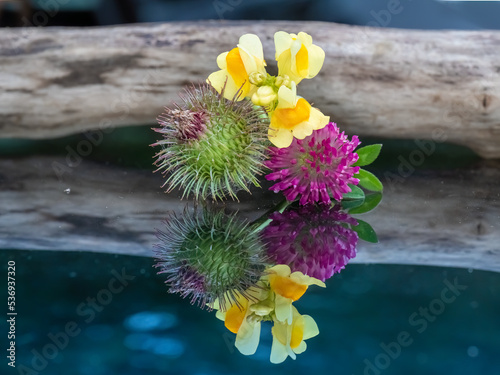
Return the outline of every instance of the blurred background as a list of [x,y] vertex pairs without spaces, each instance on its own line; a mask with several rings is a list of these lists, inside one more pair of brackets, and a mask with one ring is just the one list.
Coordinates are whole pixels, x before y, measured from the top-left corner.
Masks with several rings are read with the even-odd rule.
[[254,20],[311,20],[335,22],[349,24],[401,28],[434,29],[500,29],[500,2],[496,1],[389,0],[198,0],[17,0],[0,0],[0,26],[6,27],[33,26],[92,26],[142,22],[158,22],[215,19],[236,20],[241,19]]

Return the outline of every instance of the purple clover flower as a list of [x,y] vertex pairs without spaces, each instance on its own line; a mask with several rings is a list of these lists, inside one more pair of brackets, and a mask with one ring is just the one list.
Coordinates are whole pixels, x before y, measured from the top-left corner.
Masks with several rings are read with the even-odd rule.
[[340,133],[336,123],[330,123],[322,129],[316,130],[309,136],[302,140],[294,139],[289,147],[285,148],[270,147],[271,157],[265,164],[272,172],[266,176],[267,180],[278,181],[269,189],[275,192],[282,191],[288,201],[292,201],[300,195],[299,203],[303,205],[317,202],[327,204],[331,203],[330,193],[334,200],[340,201],[344,193],[350,192],[349,183],[355,185],[359,184],[359,179],[352,177],[359,171],[359,167],[351,166],[358,160],[358,156],[354,151],[360,142],[357,136],[353,136],[350,142],[344,132]]
[[350,260],[356,256],[356,247],[358,239],[357,233],[345,224],[357,226],[357,221],[348,214],[340,210],[340,206],[329,207],[324,205],[306,205],[287,209],[283,213],[275,212],[270,217],[273,221],[262,231],[262,238],[267,244],[267,254],[275,264],[284,264],[289,265],[292,271],[299,271],[307,275],[323,281],[329,278],[335,273],[340,272]]

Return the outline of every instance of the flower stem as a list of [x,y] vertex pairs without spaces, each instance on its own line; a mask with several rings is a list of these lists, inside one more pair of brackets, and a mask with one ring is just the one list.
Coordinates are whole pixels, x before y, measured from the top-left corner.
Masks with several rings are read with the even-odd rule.
[[253,227],[253,232],[259,232],[265,228],[272,220],[273,219],[269,219],[269,217],[272,213],[277,212],[278,212],[282,213],[292,202],[289,201],[285,199],[279,203],[275,206],[273,207],[257,219],[253,221],[250,225],[250,227]]

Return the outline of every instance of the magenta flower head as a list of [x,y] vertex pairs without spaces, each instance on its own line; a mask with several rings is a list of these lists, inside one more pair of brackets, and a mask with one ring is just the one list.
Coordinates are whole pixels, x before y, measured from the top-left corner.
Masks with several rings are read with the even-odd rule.
[[357,221],[348,214],[340,210],[339,204],[333,207],[322,205],[307,205],[286,209],[283,213],[275,212],[270,216],[272,222],[263,230],[262,237],[267,245],[267,253],[273,263],[289,265],[292,271],[299,271],[307,275],[323,281],[329,278],[335,273],[340,272],[351,259],[355,257],[358,234],[348,226],[357,226]]
[[282,191],[288,201],[293,201],[296,197],[300,196],[299,204],[303,205],[317,202],[327,204],[331,203],[330,193],[334,200],[340,201],[344,193],[350,192],[351,188],[347,184],[358,185],[359,179],[352,177],[359,171],[359,167],[352,166],[358,159],[358,155],[353,151],[360,143],[358,136],[353,136],[350,142],[344,132],[340,133],[336,123],[330,123],[322,129],[316,130],[309,136],[301,140],[295,138],[289,147],[285,148],[270,147],[272,157],[264,164],[273,171],[266,176],[266,180],[278,181],[269,189],[276,192]]

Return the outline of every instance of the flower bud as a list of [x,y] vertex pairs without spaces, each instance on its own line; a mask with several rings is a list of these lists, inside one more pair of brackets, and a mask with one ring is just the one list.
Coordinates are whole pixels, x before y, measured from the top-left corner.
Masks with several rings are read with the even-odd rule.
[[259,72],[252,72],[249,76],[249,80],[251,84],[258,86],[264,83],[266,77],[265,76],[265,75]]
[[290,87],[291,84],[289,76],[285,74],[286,75],[281,75],[277,77],[276,78],[275,83],[277,87],[283,86]]
[[257,91],[257,92],[253,94],[252,98],[252,102],[256,105],[263,106],[267,106],[274,102],[277,98],[277,94],[272,87],[268,86],[261,86]]
[[269,300],[265,300],[250,306],[250,311],[251,311],[255,314],[262,317],[268,315],[273,311],[275,307],[273,302]]

